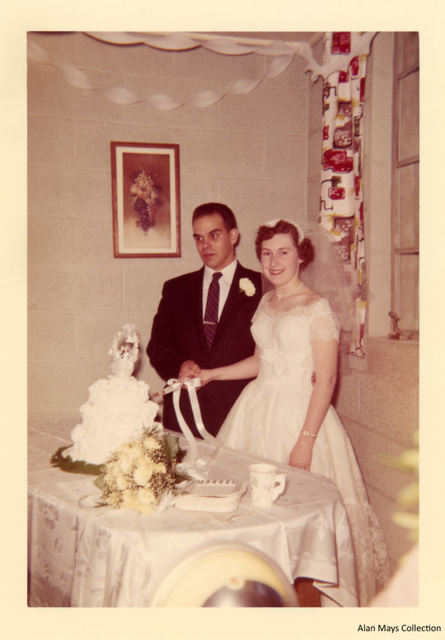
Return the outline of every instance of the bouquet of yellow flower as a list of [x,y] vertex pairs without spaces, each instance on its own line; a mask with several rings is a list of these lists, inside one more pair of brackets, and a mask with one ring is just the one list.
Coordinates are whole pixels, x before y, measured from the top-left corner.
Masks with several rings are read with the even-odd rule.
[[101,474],[95,483],[102,490],[102,504],[119,509],[128,508],[137,510],[145,514],[150,514],[158,507],[162,499],[167,500],[175,494],[177,485],[187,478],[177,472],[177,464],[180,460],[182,452],[180,448],[177,436],[165,434],[159,429],[150,429],[140,439],[123,444],[116,450],[107,462],[103,465]]

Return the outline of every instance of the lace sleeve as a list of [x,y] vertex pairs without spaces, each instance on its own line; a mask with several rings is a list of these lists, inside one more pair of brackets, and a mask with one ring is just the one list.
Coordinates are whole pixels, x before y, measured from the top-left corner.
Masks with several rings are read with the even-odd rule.
[[328,302],[325,298],[321,298],[319,302],[315,305],[313,318],[310,327],[310,339],[313,340],[315,339],[324,341],[328,341],[334,339],[339,341],[340,331],[340,322],[332,310]]

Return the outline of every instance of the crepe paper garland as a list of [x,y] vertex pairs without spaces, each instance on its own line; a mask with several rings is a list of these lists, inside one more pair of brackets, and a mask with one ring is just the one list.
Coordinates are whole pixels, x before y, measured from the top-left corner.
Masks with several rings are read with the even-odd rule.
[[169,96],[165,94],[154,94],[147,102],[157,110],[173,110],[185,105],[185,102],[179,102],[174,100]]
[[261,80],[249,79],[241,79],[234,82],[232,86],[232,93],[236,95],[239,94],[246,94],[252,92],[261,82]]
[[94,89],[94,87],[89,80],[85,73],[78,69],[69,65],[59,65],[59,69],[63,74],[67,81],[75,87],[81,89],[89,90]]
[[273,59],[270,64],[269,68],[264,77],[266,79],[278,77],[282,73],[289,67],[294,58],[290,56],[280,56]]
[[224,93],[219,93],[213,90],[206,90],[200,92],[192,99],[191,104],[199,108],[205,108],[211,106],[215,104],[223,98]]
[[120,87],[108,89],[104,91],[104,95],[111,101],[120,104],[133,104],[137,103],[141,101],[137,96],[127,89]]
[[347,69],[352,59],[361,54],[368,54],[372,40],[377,32],[367,32],[357,35],[352,44],[350,53],[334,57],[328,63],[321,65],[315,60],[311,46],[308,41],[300,42],[266,41],[262,45],[259,40],[254,45],[241,43],[231,37],[213,36],[201,34],[174,33],[168,34],[143,34],[123,32],[82,32],[88,36],[102,42],[119,46],[133,46],[141,44],[168,52],[177,52],[195,49],[200,47],[217,54],[235,56],[254,54],[272,58],[268,68],[260,78],[239,79],[233,82],[230,88],[225,91],[205,90],[198,93],[189,100],[179,101],[165,94],[155,94],[144,99],[136,95],[124,87],[115,87],[104,90],[93,85],[86,73],[74,66],[65,64],[58,64],[51,61],[44,49],[31,40],[28,49],[28,58],[37,63],[49,65],[59,70],[69,84],[78,89],[99,92],[113,103],[124,105],[145,103],[160,111],[171,111],[188,105],[198,108],[206,108],[215,104],[228,95],[245,95],[253,91],[266,79],[277,77],[287,69],[296,56],[303,57],[308,63],[303,71],[312,73],[312,80],[316,81],[320,76],[325,79],[334,72]]

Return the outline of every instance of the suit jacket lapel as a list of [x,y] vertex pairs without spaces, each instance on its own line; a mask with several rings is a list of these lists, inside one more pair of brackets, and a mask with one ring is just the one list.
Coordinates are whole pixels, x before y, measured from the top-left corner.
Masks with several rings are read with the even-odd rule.
[[203,292],[204,266],[199,271],[194,273],[193,279],[190,283],[190,305],[193,322],[193,326],[198,327],[198,334],[206,349],[207,347],[206,339],[203,328],[203,308],[202,304]]

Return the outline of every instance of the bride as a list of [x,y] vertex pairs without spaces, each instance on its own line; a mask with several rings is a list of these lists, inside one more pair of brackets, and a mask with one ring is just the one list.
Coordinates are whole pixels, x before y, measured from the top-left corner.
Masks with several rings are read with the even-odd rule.
[[368,500],[366,491],[351,443],[331,403],[336,380],[338,343],[340,328],[327,300],[303,282],[299,274],[314,259],[314,247],[297,223],[279,218],[259,227],[256,240],[256,250],[264,275],[274,288],[263,296],[252,323],[252,333],[256,343],[254,355],[235,364],[199,372],[202,385],[221,380],[255,378],[244,390],[230,412],[217,437],[221,444],[322,475],[331,479],[336,484],[348,515],[356,561],[360,606],[366,606],[377,591],[383,587],[389,576],[389,563],[383,533]]

